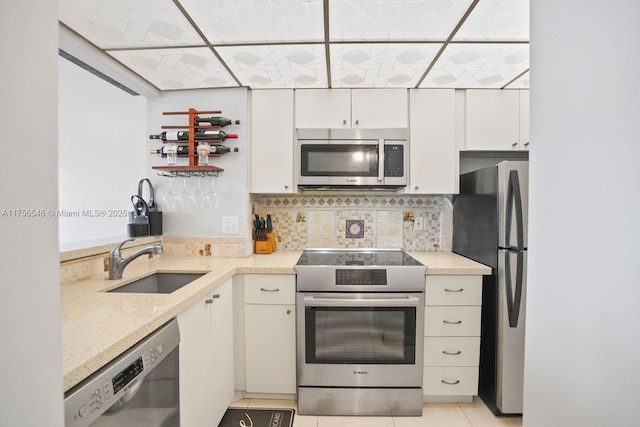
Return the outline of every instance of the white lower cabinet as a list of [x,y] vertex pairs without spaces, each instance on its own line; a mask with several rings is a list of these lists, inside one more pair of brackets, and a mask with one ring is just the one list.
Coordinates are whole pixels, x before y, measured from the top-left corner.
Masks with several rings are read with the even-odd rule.
[[233,360],[233,320],[232,285],[230,279],[177,316],[180,332],[179,362],[180,366],[180,418],[182,426],[191,426],[218,425],[234,395]]
[[423,392],[426,401],[430,398],[444,398],[451,401],[466,400],[478,393],[478,387],[482,286],[482,276],[448,276],[428,275],[426,281],[425,308]]
[[280,394],[296,394],[295,303],[295,275],[272,275],[248,274],[244,276],[245,320],[246,384],[246,392],[251,393]]

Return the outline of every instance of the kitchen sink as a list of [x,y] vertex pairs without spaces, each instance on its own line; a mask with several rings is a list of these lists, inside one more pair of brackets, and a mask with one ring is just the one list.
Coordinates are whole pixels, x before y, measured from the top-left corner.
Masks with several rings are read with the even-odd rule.
[[108,292],[129,293],[160,293],[164,294],[171,293],[179,289],[193,281],[201,277],[204,273],[156,273],[145,277],[111,290]]

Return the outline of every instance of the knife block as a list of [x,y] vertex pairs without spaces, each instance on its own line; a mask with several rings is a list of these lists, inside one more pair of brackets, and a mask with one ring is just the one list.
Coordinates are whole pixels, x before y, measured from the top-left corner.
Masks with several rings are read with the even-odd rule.
[[263,241],[255,240],[255,254],[269,254],[275,251],[276,247],[275,233],[276,232],[272,231],[267,233],[267,240]]

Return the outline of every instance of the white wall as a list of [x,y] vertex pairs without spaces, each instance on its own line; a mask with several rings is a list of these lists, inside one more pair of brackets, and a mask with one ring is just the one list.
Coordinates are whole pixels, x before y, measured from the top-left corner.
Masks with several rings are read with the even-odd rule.
[[525,367],[524,427],[556,426],[607,427],[639,425],[640,419],[640,273],[637,267],[640,261],[640,144],[638,138],[638,120],[640,116],[640,25],[640,2],[633,0],[602,1],[598,0],[531,0],[531,144],[529,281]]
[[[3,135],[0,139],[0,151],[2,159],[0,195],[0,322],[0,403],[0,426],[63,427],[61,323],[57,221],[46,212],[57,208],[57,3],[45,0],[1,0],[0,5],[0,50],[3,60],[0,69],[0,127]],[[45,216],[28,217],[23,213],[12,214],[17,209],[43,209]]]
[[[229,88],[163,92],[158,98],[148,98],[146,148],[161,148],[163,144],[160,140],[149,140],[148,135],[162,133],[162,125],[188,125],[188,115],[163,116],[162,112],[177,111],[186,111],[190,108],[201,110],[222,110],[221,116],[240,120],[240,125],[232,125],[222,128],[223,132],[240,134],[238,139],[228,139],[222,144],[231,147],[239,147],[239,152],[228,153],[218,158],[211,158],[209,163],[224,169],[214,181],[220,197],[220,204],[218,208],[192,209],[169,209],[163,202],[162,198],[169,186],[169,178],[160,177],[150,166],[166,165],[166,159],[157,154],[147,154],[147,176],[152,182],[157,192],[159,206],[163,213],[163,234],[167,236],[196,237],[224,236],[229,237],[244,237],[247,232],[248,192],[248,96],[246,88]],[[239,217],[240,230],[238,234],[223,234],[221,224],[223,216]],[[173,190],[178,193],[183,190],[184,179],[173,179]],[[192,192],[197,186],[198,178],[187,178],[187,189]],[[201,178],[201,187],[205,191],[211,187],[211,178]],[[181,163],[187,164],[188,158],[178,158]]]
[[[142,96],[133,96],[59,56],[59,207],[62,215],[59,219],[60,245],[112,237],[114,242],[126,238],[128,219],[125,213],[132,210],[130,196],[137,193],[137,182],[145,176],[146,166],[145,146],[146,142],[146,98]],[[79,216],[66,217],[66,213]]]

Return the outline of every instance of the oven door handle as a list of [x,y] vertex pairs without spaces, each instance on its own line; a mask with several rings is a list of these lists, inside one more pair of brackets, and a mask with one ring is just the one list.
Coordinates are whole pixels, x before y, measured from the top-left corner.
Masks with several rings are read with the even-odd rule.
[[376,298],[355,298],[351,297],[345,298],[331,298],[308,296],[304,296],[304,305],[307,307],[387,307],[410,307],[419,305],[420,301],[418,297],[406,296]]

